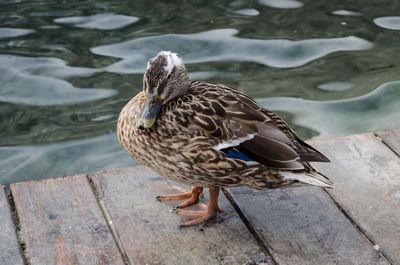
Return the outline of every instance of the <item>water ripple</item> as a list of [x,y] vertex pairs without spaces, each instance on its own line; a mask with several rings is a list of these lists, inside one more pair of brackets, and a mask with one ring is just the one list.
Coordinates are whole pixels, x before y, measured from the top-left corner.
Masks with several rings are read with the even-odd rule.
[[400,16],[392,16],[390,17],[382,17],[374,19],[374,23],[380,27],[387,29],[398,30],[400,30]]
[[298,8],[303,6],[303,3],[299,1],[293,0],[259,0],[259,3],[266,6],[274,8],[289,9]]
[[44,57],[25,57],[9,55],[0,55],[0,66],[7,66],[7,68],[17,70],[21,72],[38,75],[41,75],[59,78],[83,77],[87,77],[102,70],[96,69],[81,67],[74,67],[68,66],[64,60],[56,58]]
[[13,28],[1,27],[0,30],[0,39],[5,38],[19,37],[22,36],[30,34],[34,32],[35,32],[35,30],[27,29]]
[[330,83],[325,83],[318,86],[321,90],[330,91],[342,91],[350,89],[354,87],[354,84],[347,82],[328,82]]
[[282,97],[275,97],[257,100],[259,103],[268,108],[277,111],[289,112],[295,114],[294,122],[299,125],[309,128],[319,133],[318,138],[322,138],[340,136],[354,134],[362,132],[372,132],[396,129],[400,128],[399,109],[400,111],[400,81],[385,82],[368,94],[358,97],[343,100],[325,101],[318,101],[306,100],[298,98]]
[[237,14],[249,16],[256,16],[260,14],[261,13],[257,10],[252,8],[248,9],[244,9],[236,10],[235,13]]
[[[77,88],[67,81],[59,79],[60,77],[85,76],[89,76],[98,70],[87,68],[78,68],[66,66],[65,62],[61,59],[49,58],[35,58],[12,56],[0,55],[0,82],[2,85],[0,88],[0,101],[26,105],[39,106],[47,106],[65,104],[72,104],[100,99],[112,96],[116,94],[116,90],[110,89]],[[57,78],[50,76],[39,76],[34,74],[51,75],[59,77]]]
[[0,172],[2,183],[7,185],[13,182],[19,182],[28,180],[63,176],[76,174],[84,172],[93,172],[94,170],[109,169],[132,165],[136,163],[120,148],[116,135],[112,133],[103,136],[75,141],[70,141],[53,144],[34,146],[6,146],[0,147]]
[[84,28],[91,28],[103,30],[110,30],[119,29],[125,27],[138,21],[139,19],[138,17],[121,15],[111,14],[113,13],[103,13],[105,14],[100,14],[89,16],[66,17],[60,18],[55,19],[54,22],[64,24],[76,24],[77,27]]
[[359,16],[363,15],[359,12],[347,10],[336,10],[331,13],[335,15],[346,16]]
[[247,39],[234,36],[239,32],[234,29],[219,29],[192,34],[173,34],[161,35],[136,39],[121,43],[95,47],[90,49],[93,53],[101,55],[121,58],[124,59],[107,67],[106,70],[119,73],[140,73],[144,72],[147,60],[161,50],[172,50],[179,53],[187,64],[220,61],[243,61],[254,62],[278,68],[288,68],[301,66],[331,53],[339,51],[352,51],[369,49],[373,47],[372,43],[360,38],[353,36],[340,38],[314,39],[295,41],[280,39],[261,40],[257,39]]

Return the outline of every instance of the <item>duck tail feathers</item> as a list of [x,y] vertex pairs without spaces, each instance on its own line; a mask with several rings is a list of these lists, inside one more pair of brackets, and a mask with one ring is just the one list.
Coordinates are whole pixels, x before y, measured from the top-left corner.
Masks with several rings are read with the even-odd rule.
[[327,188],[333,188],[333,182],[326,176],[319,172],[315,171],[311,172],[306,172],[298,173],[287,171],[281,172],[281,174],[286,178],[292,180],[296,180],[303,184],[311,185],[316,186]]

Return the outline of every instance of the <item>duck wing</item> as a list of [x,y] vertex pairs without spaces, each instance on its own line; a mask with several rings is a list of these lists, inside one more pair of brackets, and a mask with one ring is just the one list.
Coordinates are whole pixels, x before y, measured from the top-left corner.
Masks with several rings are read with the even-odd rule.
[[[267,110],[250,98],[237,90],[221,85],[198,82],[193,107],[192,121],[198,127],[209,135],[215,142],[214,148],[223,151],[228,157],[240,159],[248,161],[253,160],[258,162],[270,168],[289,170],[305,170],[304,163],[314,161],[329,162],[328,158],[312,147],[303,141],[291,130],[289,126],[273,113]],[[206,86],[208,88],[201,89],[199,88]]]

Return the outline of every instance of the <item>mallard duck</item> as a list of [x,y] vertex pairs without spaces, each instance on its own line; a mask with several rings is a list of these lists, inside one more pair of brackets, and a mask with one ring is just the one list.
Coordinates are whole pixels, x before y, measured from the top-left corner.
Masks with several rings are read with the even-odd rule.
[[[195,81],[191,83],[182,59],[175,53],[168,51],[162,51],[149,61],[143,79],[143,90],[128,102],[119,115],[117,130],[118,138],[122,147],[131,157],[149,167],[162,176],[181,183],[193,186],[192,191],[181,194],[159,196],[158,200],[187,199],[176,208],[182,208],[196,203],[204,188],[209,188],[210,195],[207,210],[198,212],[186,211],[186,214],[198,217],[180,224],[185,227],[205,222],[216,216],[220,209],[218,205],[218,196],[220,188],[246,186],[256,189],[270,189],[308,185],[331,187],[332,183],[329,179],[311,167],[309,162],[329,162],[329,159],[304,141],[281,119],[277,115],[263,107],[242,92],[221,84]],[[182,215],[186,210],[180,210]]]

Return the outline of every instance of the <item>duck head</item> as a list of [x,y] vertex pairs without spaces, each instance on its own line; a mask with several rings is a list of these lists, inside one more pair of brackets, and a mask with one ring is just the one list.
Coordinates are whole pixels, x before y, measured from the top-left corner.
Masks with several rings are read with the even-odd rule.
[[169,51],[161,51],[153,58],[149,60],[143,80],[143,90],[146,96],[146,101],[137,121],[137,128],[144,130],[152,127],[163,104],[167,103],[167,102],[185,94],[189,88],[190,84],[187,71],[182,61],[177,54]]

